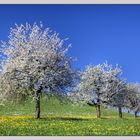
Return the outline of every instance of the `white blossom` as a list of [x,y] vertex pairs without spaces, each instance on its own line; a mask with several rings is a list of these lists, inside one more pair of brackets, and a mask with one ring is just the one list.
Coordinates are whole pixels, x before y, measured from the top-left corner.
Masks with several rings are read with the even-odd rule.
[[0,53],[2,57],[1,68],[1,76],[4,86],[3,95],[10,96],[15,94],[21,90],[30,88],[34,88],[37,91],[42,84],[44,88],[48,89],[54,93],[60,93],[64,92],[67,88],[72,86],[75,76],[75,71],[71,69],[72,58],[67,55],[67,52],[69,48],[69,45],[66,45],[63,40],[59,38],[59,33],[53,32],[48,28],[44,28],[43,24],[38,25],[35,23],[31,25],[28,22],[24,25],[18,25],[16,24],[14,28],[11,28],[9,37],[9,41],[3,41],[1,46]]
[[130,109],[131,111],[138,112],[140,111],[140,87],[139,83],[131,83],[127,84],[126,96],[125,100],[125,104],[126,108]]
[[99,97],[100,101],[100,103],[106,103],[110,101],[117,93],[123,92],[123,91],[125,88],[125,80],[120,78],[122,70],[117,65],[114,67],[106,62],[106,63],[101,64],[94,66],[89,65],[86,70],[82,74],[80,83],[78,85],[78,89],[79,91],[76,95],[75,93],[75,98],[77,98],[83,102],[87,103],[88,102],[94,100],[95,103]]

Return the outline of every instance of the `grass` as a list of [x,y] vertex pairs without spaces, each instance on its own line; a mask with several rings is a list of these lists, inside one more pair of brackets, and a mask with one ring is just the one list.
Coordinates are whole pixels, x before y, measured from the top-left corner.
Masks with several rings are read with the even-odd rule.
[[27,100],[25,104],[16,104],[10,105],[12,104],[8,103],[4,106],[0,105],[0,135],[3,136],[100,136],[98,135],[103,136],[107,135],[112,136],[135,136],[139,136],[140,134],[140,119],[134,119],[132,115],[125,113],[123,113],[123,119],[118,119],[118,112],[114,110],[105,108],[102,107],[102,116],[101,120],[96,118],[96,113],[94,108],[87,105],[81,106],[72,105],[71,103],[63,103],[63,104],[56,99],[57,98],[53,98],[49,99],[43,98],[41,102],[41,119],[35,119],[35,113],[34,115],[35,110],[34,106],[35,106],[34,102],[30,100]]

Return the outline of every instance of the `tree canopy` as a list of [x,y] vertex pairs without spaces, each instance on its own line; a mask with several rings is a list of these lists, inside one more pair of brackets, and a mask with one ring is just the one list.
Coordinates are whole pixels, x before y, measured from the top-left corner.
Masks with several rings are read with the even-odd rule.
[[2,71],[1,74],[1,78],[3,82],[3,96],[12,98],[18,92],[25,90],[30,89],[31,92],[27,94],[29,94],[36,98],[37,101],[40,101],[40,95],[41,91],[45,89],[49,91],[49,93],[56,94],[62,94],[66,93],[65,91],[73,85],[76,76],[76,72],[72,69],[71,64],[73,59],[66,54],[70,46],[64,43],[65,39],[63,40],[59,38],[59,33],[53,32],[48,28],[43,27],[43,25],[41,22],[38,26],[35,22],[32,26],[27,22],[26,25],[18,25],[16,24],[14,28],[11,28],[9,37],[9,41],[2,41],[2,46],[1,53],[3,57],[3,60],[1,64]]

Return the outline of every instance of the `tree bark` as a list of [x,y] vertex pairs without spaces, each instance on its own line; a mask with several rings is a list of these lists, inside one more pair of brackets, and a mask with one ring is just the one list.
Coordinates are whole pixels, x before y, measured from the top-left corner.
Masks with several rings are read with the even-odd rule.
[[40,107],[40,98],[41,92],[43,88],[42,84],[36,92],[36,118],[39,119],[40,117],[40,110],[41,112]]
[[135,118],[139,117],[137,115],[137,111],[134,112]]
[[119,118],[122,118],[122,108],[120,107],[118,107],[119,114]]
[[101,118],[101,114],[100,105],[100,101],[101,100],[97,99],[97,103],[96,108],[97,118]]
[[36,96],[36,118],[39,119],[40,117],[40,95],[37,91]]
[[100,105],[98,105],[96,106],[97,118],[101,118],[101,116]]

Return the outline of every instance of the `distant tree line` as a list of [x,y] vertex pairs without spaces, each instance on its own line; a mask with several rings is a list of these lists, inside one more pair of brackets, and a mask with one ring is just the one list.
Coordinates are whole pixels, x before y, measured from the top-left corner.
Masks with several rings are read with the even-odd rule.
[[101,111],[100,106],[103,105],[118,108],[119,116],[121,119],[122,117],[122,109],[124,108],[134,112],[136,118],[140,109],[140,85],[137,83],[126,83],[126,81],[122,76],[122,69],[117,65],[114,67],[106,62],[105,63],[94,66],[87,66],[86,70],[85,71],[81,73],[81,78],[78,84],[77,85],[76,92],[71,94],[70,96],[73,101],[76,102],[82,103],[86,103],[91,106],[95,106],[97,114],[97,118],[101,118]]

